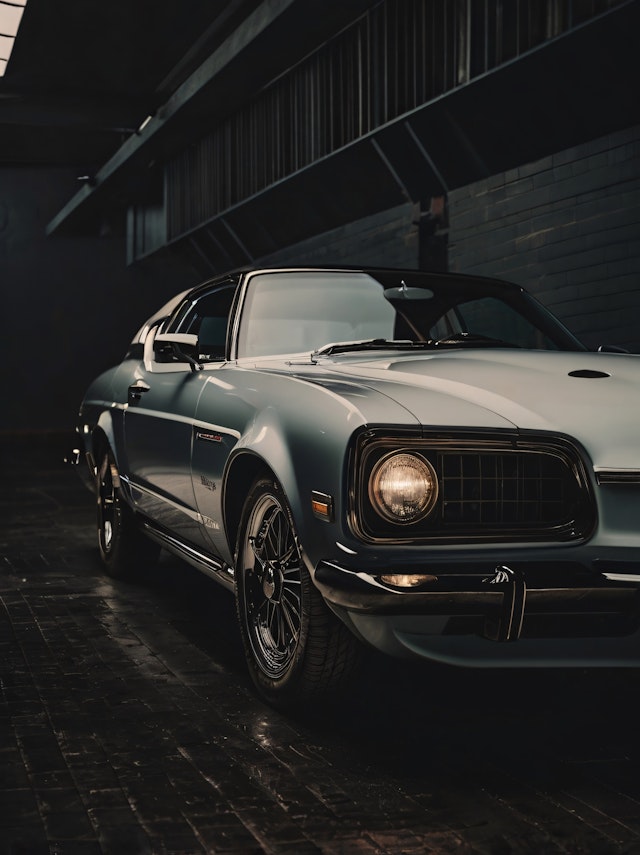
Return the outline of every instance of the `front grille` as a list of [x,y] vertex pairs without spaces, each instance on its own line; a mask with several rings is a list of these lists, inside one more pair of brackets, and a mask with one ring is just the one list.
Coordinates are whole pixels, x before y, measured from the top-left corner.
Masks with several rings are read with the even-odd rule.
[[534,527],[561,525],[572,517],[579,500],[579,485],[563,459],[542,453],[523,453],[491,454],[464,452],[451,452],[438,455],[437,469],[441,493],[440,516],[443,525],[457,527],[461,525]]
[[[357,535],[370,542],[465,541],[524,542],[528,541],[573,542],[586,539],[595,526],[595,505],[585,467],[576,448],[565,439],[535,435],[482,439],[374,437],[370,434],[361,440],[356,455],[357,478],[352,491],[352,526]],[[438,475],[439,494],[435,508],[426,519],[411,525],[390,523],[377,513],[368,495],[368,481],[376,461],[393,450],[417,453],[429,460]]]

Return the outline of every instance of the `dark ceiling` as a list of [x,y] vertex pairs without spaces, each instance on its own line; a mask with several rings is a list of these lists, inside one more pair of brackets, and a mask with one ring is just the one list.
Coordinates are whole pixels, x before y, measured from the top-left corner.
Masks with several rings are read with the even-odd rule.
[[199,66],[205,57],[259,4],[258,0],[71,0],[28,0],[6,75],[0,79],[0,166],[30,164],[69,165],[91,171],[104,162],[158,105]]
[[[0,78],[0,167],[18,165],[71,166],[91,176],[131,137],[144,119],[162,107],[185,81],[196,78],[204,63],[227,41],[226,57],[233,56],[236,35],[241,29],[256,34],[266,21],[280,21],[262,41],[262,46],[237,57],[233,74],[215,94],[215,100],[198,106],[200,120],[210,121],[212,110],[229,110],[307,54],[332,33],[338,32],[377,0],[245,0],[28,0],[6,75]],[[174,147],[184,145],[185,125],[175,133]]]

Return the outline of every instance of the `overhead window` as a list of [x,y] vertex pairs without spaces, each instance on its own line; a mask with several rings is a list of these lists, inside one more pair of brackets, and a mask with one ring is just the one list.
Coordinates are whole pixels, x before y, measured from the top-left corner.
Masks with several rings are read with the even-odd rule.
[[0,0],[0,78],[5,73],[26,4],[27,0]]

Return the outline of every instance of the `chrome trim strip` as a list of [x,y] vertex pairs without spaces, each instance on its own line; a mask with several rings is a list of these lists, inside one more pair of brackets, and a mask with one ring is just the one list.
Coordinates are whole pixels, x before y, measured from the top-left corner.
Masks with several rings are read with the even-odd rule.
[[173,507],[200,524],[203,524],[203,519],[201,514],[188,506],[177,502],[147,487],[141,485],[128,477],[120,475],[120,477],[127,485],[130,491],[136,490]]
[[194,567],[220,583],[230,591],[234,591],[234,573],[232,568],[220,560],[205,554],[175,537],[157,528],[150,521],[145,521],[142,526],[148,535],[173,553],[181,557]]
[[128,415],[136,414],[158,418],[190,425],[196,428],[200,428],[217,431],[239,439],[241,435],[240,432],[230,428],[217,425],[204,421],[194,419],[190,417],[145,408],[139,406],[129,407]]
[[604,572],[603,575],[607,580],[614,581],[629,582],[640,583],[640,574],[622,573],[612,573]]
[[94,399],[84,401],[84,407],[95,407],[104,410],[128,410],[128,404],[111,401]]
[[640,484],[640,469],[610,469],[598,467],[594,467],[594,471],[596,476],[596,480],[599,485],[616,484]]

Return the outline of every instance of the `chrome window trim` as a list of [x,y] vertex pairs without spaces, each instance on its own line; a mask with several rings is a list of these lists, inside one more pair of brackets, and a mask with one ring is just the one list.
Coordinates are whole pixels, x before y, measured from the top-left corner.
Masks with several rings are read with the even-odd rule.
[[640,469],[612,469],[601,467],[593,467],[598,485],[640,485]]

